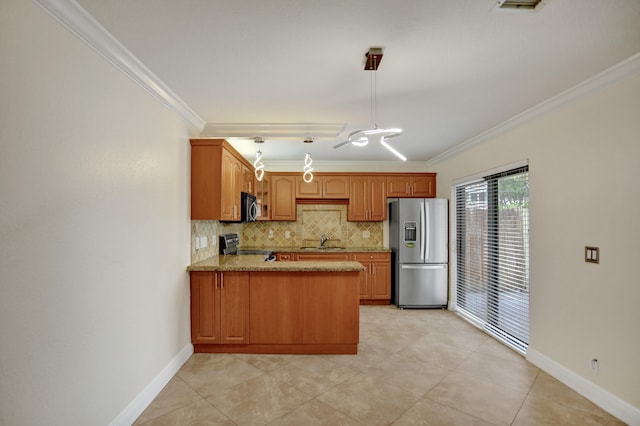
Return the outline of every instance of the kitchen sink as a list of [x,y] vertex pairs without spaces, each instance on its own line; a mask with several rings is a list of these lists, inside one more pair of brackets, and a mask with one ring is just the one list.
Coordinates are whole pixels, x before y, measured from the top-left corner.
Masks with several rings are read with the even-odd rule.
[[340,251],[345,249],[345,247],[330,247],[320,246],[316,246],[314,247],[300,247],[300,249],[310,251]]

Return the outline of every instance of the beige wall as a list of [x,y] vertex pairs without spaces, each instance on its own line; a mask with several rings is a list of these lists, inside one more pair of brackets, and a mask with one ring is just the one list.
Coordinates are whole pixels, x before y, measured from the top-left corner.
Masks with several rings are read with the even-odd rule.
[[31,2],[6,0],[0,2],[0,208],[0,425],[106,425],[120,414],[190,341],[188,276],[184,269],[189,262],[189,135],[180,119]]
[[[451,197],[451,183],[459,178],[523,159],[530,160],[531,336],[530,348],[634,406],[640,408],[640,336],[638,329],[640,322],[640,281],[637,267],[640,256],[640,166],[640,75],[636,75],[592,92],[501,135],[462,151],[431,166],[430,170],[438,173],[438,197]],[[600,246],[601,263],[597,265],[584,263],[584,245]],[[588,368],[591,357],[600,359],[600,374],[595,376]]]

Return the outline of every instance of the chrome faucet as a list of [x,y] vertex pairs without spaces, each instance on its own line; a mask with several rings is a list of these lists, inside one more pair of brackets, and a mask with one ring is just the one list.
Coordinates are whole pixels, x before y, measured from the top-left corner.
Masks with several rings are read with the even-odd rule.
[[323,245],[327,242],[326,241],[330,240],[330,237],[325,235],[326,234],[322,234],[321,239],[320,246],[325,246]]

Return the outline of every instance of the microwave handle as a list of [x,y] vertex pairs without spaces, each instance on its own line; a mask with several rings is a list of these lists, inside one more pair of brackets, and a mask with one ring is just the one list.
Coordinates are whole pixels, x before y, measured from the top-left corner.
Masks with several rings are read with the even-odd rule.
[[254,202],[250,203],[249,216],[250,221],[255,221],[257,218],[257,204]]

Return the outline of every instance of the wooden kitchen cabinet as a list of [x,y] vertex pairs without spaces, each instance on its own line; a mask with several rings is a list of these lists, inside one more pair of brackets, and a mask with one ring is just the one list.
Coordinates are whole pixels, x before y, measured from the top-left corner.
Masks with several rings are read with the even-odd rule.
[[243,167],[253,172],[251,167],[227,141],[222,139],[191,139],[191,220],[209,220],[240,221],[241,217],[240,204],[240,193],[243,189],[244,181]]
[[423,173],[425,174],[405,175],[391,175],[387,176],[387,197],[396,197],[400,198],[404,197],[427,198],[433,198],[436,194],[436,177],[435,173]]
[[384,221],[387,216],[386,189],[386,176],[366,176],[350,176],[350,194],[349,203],[347,209],[347,221]]
[[352,259],[361,263],[367,269],[360,273],[360,294],[361,304],[389,304],[391,296],[391,260],[390,253],[354,253]]
[[193,344],[247,344],[249,340],[249,272],[190,272],[191,303],[191,335]]
[[279,252],[277,252],[276,255],[276,261],[295,261],[295,253],[291,253],[287,252],[285,253]]
[[328,199],[347,199],[350,197],[349,176],[343,175],[326,175],[322,177],[323,179],[323,198]]
[[296,176],[296,198],[307,199],[349,199],[349,177],[345,175],[316,175],[312,181],[308,183],[304,181],[303,176]]
[[254,186],[254,171],[245,164],[241,164],[242,170],[242,191],[248,193],[255,195]]
[[287,353],[353,353],[359,339],[359,311],[357,301],[357,284],[354,279],[358,272],[251,272],[250,317],[250,342],[256,353],[261,351],[261,345],[268,346],[269,353],[277,353],[279,349],[272,345],[289,346]]
[[271,219],[271,207],[270,178],[270,174],[265,172],[261,181],[254,178],[254,184],[257,208],[257,220],[262,221]]
[[295,221],[297,216],[296,212],[295,191],[295,176],[291,175],[282,175],[274,173],[271,176],[271,187],[272,195],[271,200],[272,204],[271,211],[271,220],[291,221]]
[[241,220],[240,194],[244,177],[241,163],[232,153],[225,149],[222,149],[222,167],[221,165],[222,182],[221,213],[220,220],[227,221],[237,221]]
[[300,261],[350,261],[350,253],[339,253],[331,252],[333,253],[319,252],[309,252],[307,253],[295,253],[295,260]]

